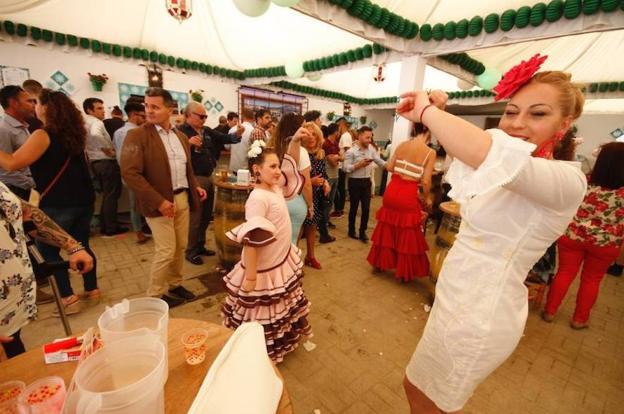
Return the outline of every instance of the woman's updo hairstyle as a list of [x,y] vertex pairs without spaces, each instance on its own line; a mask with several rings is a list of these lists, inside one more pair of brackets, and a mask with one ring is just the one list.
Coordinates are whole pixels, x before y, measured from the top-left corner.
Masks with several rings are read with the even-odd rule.
[[571,74],[560,71],[543,71],[535,74],[531,80],[531,83],[541,83],[550,85],[559,91],[559,101],[563,117],[571,116],[573,120],[578,119],[582,113],[585,99],[581,89],[581,85],[571,82]]
[[252,156],[248,153],[248,169],[252,175],[254,174],[253,165],[261,166],[265,162],[266,158],[269,154],[276,154],[275,148],[270,147],[257,147],[262,150],[257,154]]

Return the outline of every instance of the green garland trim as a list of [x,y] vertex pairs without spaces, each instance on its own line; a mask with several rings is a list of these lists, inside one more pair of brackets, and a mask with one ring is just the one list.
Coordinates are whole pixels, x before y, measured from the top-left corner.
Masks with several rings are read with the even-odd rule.
[[482,74],[486,69],[484,64],[472,58],[466,53],[450,53],[452,54],[441,55],[437,57],[451,63],[459,66],[466,71],[476,76]]
[[350,15],[361,20],[366,23],[396,36],[408,39],[412,39],[417,36],[419,29],[418,24],[394,13],[390,12],[387,8],[383,8],[369,0],[326,0],[327,2],[343,9]]
[[422,41],[427,42],[433,40],[439,41],[446,40],[451,41],[457,38],[462,39],[469,35],[473,37],[480,35],[484,31],[489,34],[500,30],[507,32],[514,28],[538,27],[545,23],[553,23],[564,17],[569,20],[575,19],[587,15],[593,15],[600,12],[611,13],[619,9],[624,12],[624,0],[552,0],[547,3],[540,2],[532,6],[522,6],[516,10],[512,9],[507,10],[500,15],[493,13],[487,14],[485,18],[480,16],[474,16],[470,20],[462,19],[457,22],[450,21],[445,23],[423,24],[419,27],[417,23],[410,21],[375,4],[368,0],[324,0],[327,2],[342,8],[349,14],[376,28],[380,28],[391,34],[412,40],[418,36]]
[[338,92],[331,91],[323,89],[306,86],[286,81],[276,81],[269,84],[279,88],[291,90],[301,93],[328,98],[361,105],[388,104],[394,104],[398,101],[397,97],[365,98],[361,98]]

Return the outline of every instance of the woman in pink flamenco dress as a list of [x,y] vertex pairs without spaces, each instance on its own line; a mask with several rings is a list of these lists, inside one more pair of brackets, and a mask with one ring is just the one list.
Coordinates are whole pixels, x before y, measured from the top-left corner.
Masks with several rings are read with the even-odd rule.
[[248,152],[250,170],[256,178],[256,185],[245,205],[245,222],[226,233],[228,238],[243,245],[241,260],[224,279],[227,295],[221,309],[225,326],[234,329],[246,322],[255,321],[263,325],[268,354],[274,362],[281,362],[285,354],[295,349],[301,340],[311,336],[311,329],[307,320],[310,304],[303,291],[301,279],[303,262],[298,248],[291,243],[291,225],[286,200],[295,197],[301,189],[303,180],[296,167],[299,154],[301,137],[309,133],[301,128],[293,138],[281,163],[274,150],[264,147],[264,142],[256,141]]

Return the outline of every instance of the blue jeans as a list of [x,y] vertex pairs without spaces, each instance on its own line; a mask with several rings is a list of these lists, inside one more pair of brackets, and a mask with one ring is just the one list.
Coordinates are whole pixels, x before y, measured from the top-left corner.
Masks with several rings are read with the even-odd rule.
[[291,237],[292,244],[297,244],[297,240],[302,226],[307,214],[307,204],[302,194],[300,194],[287,202],[287,205],[291,221],[292,232]]
[[130,218],[131,222],[133,231],[137,232],[141,231],[142,227],[142,218],[141,214],[137,211],[136,206],[136,196],[134,192],[127,187],[128,197],[129,202]]
[[[45,207],[41,208],[48,216],[75,239],[83,245],[88,253],[93,257],[93,269],[89,272],[83,275],[84,287],[84,291],[90,291],[97,288],[96,268],[96,258],[89,246],[90,223],[93,213],[93,206],[78,206],[76,207]],[[68,271],[58,271],[54,274],[61,296],[64,298],[72,295],[73,291],[70,283]],[[59,254],[60,248],[39,242],[36,243],[46,262],[51,262],[63,260]]]

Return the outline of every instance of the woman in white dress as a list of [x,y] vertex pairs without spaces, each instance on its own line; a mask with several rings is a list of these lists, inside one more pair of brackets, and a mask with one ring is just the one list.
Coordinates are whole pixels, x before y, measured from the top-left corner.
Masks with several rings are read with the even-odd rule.
[[511,355],[522,336],[528,312],[527,290],[523,283],[530,268],[565,230],[582,200],[587,182],[581,171],[568,163],[552,160],[552,149],[581,113],[584,100],[580,89],[570,82],[570,75],[562,72],[543,72],[533,75],[545,58],[536,56],[508,72],[496,89],[498,99],[510,97],[498,129],[484,130],[441,110],[448,98],[443,91],[405,93],[397,107],[397,113],[409,120],[425,124],[454,159],[446,177],[453,188],[449,195],[461,204],[462,224],[453,246],[445,260],[436,288],[436,298],[423,334],[407,367],[404,385],[412,413],[459,413],[478,385]]

